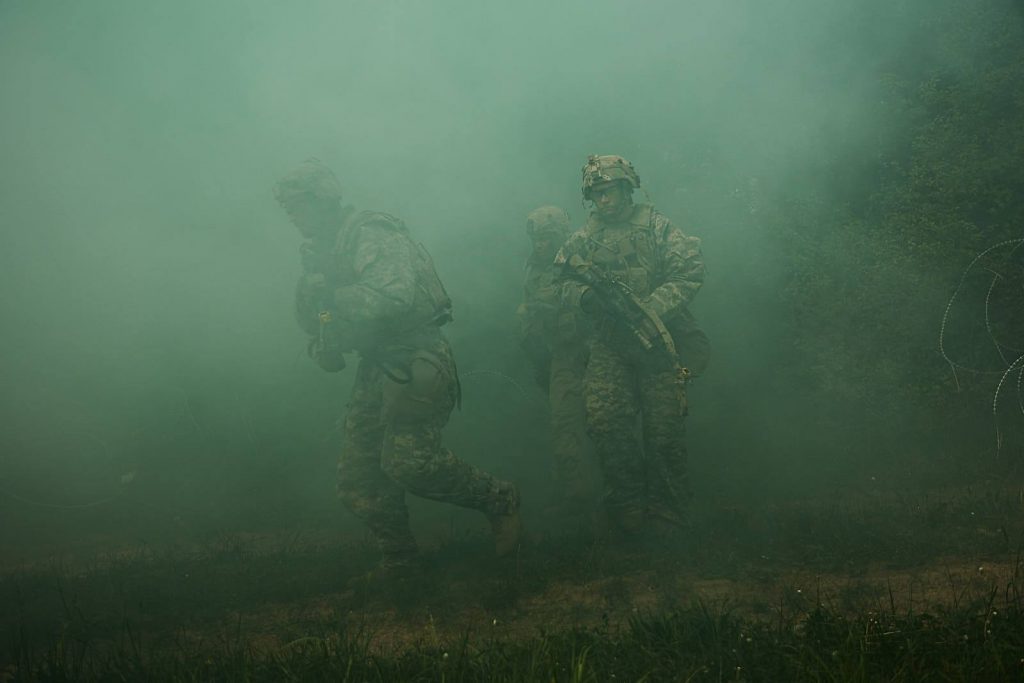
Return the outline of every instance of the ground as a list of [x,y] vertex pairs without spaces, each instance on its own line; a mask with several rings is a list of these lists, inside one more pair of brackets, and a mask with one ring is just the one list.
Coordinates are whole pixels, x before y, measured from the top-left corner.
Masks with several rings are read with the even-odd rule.
[[[821,621],[885,638],[903,630],[921,639],[978,627],[989,634],[992,618],[1020,618],[1024,513],[1020,490],[1002,483],[984,488],[951,489],[920,496],[792,500],[707,510],[690,528],[632,544],[593,535],[586,525],[534,532],[515,557],[494,559],[484,530],[422,532],[426,567],[411,578],[374,577],[374,551],[365,538],[328,528],[239,531],[189,543],[187,535],[170,544],[139,544],[102,536],[64,546],[6,555],[0,587],[6,680],[32,679],[64,656],[64,667],[85,666],[90,657],[122,662],[127,642],[147,661],[175,656],[179,662],[224,661],[224,652],[244,652],[247,662],[308,655],[311,646],[330,661],[342,651],[379,662],[408,662],[409,653],[433,653],[444,664],[452,651],[481,653],[508,647],[554,648],[547,639],[573,634],[591,639],[587,667],[601,669],[600,648],[664,632],[662,620],[686,617],[730,624],[764,638],[807,638],[808,629]],[[997,648],[989,653],[1001,672],[1012,656]],[[861,633],[854,644],[862,652],[872,641]],[[693,661],[694,673],[711,665]],[[1024,645],[1010,637],[1006,648]],[[686,628],[670,637],[690,637]]]

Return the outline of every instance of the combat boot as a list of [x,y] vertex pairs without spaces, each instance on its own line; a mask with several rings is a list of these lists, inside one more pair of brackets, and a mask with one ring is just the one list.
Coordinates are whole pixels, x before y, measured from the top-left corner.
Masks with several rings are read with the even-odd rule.
[[495,545],[495,550],[498,557],[506,556],[518,549],[521,540],[522,526],[519,511],[520,504],[518,491],[512,486],[511,493],[511,499],[502,513],[491,513],[487,515],[491,527]]

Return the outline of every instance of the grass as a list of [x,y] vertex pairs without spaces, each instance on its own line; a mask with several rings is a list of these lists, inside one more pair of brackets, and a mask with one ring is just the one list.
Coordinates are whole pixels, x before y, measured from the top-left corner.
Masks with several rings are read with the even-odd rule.
[[339,544],[288,538],[275,545],[240,535],[221,535],[190,551],[146,549],[73,567],[53,564],[0,575],[0,681],[141,680],[525,681],[874,680],[1020,680],[1024,675],[1024,567],[1017,552],[1024,530],[1018,497],[965,490],[946,495],[735,508],[696,523],[691,533],[642,545],[618,546],[580,534],[544,537],[509,561],[494,560],[487,539],[470,535],[446,540],[429,552],[425,571],[404,581],[351,581],[373,567],[375,555],[366,543]]
[[696,605],[667,615],[636,617],[623,629],[574,629],[557,633],[541,633],[526,639],[472,642],[469,636],[432,643],[421,642],[392,655],[375,652],[369,634],[326,629],[319,635],[296,639],[269,653],[229,640],[204,646],[147,647],[126,627],[117,643],[96,648],[86,639],[65,634],[44,651],[22,645],[7,680],[58,681],[84,680],[363,681],[655,681],[742,680],[746,681],[1015,680],[1024,675],[1024,614],[1019,601],[1009,604],[987,604],[940,613],[883,614],[849,618],[823,607],[779,626]]

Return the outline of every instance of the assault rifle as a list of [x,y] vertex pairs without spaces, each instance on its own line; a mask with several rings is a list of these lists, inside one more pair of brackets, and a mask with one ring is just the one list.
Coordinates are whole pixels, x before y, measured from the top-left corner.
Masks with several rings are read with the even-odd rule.
[[580,283],[590,288],[599,307],[622,333],[645,354],[651,354],[672,367],[678,367],[680,363],[674,340],[658,315],[639,299],[628,285],[620,279],[574,254],[563,266],[563,277]]

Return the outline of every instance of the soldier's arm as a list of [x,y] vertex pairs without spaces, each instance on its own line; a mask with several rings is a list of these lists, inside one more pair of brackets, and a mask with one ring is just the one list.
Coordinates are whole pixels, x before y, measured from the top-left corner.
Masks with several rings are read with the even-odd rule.
[[561,304],[559,283],[557,283],[554,265],[548,265],[542,267],[530,266],[524,285],[524,297],[519,309],[520,316],[524,323],[541,335],[550,326]]
[[517,307],[516,312],[519,325],[519,340],[521,345],[525,348],[531,347],[540,337],[539,321],[530,295],[529,286],[527,285],[523,302]]
[[535,366],[548,364],[550,360],[550,346],[558,307],[555,289],[551,282],[551,270],[530,265],[524,285],[524,300],[517,310],[520,326],[520,345],[529,359]]
[[664,223],[659,228],[658,245],[662,253],[663,282],[653,290],[646,300],[652,311],[664,320],[671,319],[684,307],[693,301],[704,280],[705,270],[699,238],[687,236],[661,216]]
[[561,305],[575,308],[579,307],[583,292],[587,287],[577,281],[566,276],[565,272],[569,267],[569,260],[578,252],[581,239],[574,233],[559,250],[554,261],[555,283],[559,291],[559,298]]
[[370,224],[362,227],[355,249],[354,259],[355,283],[334,289],[334,300],[340,320],[355,326],[398,318],[410,312],[413,307],[416,289],[416,273],[411,243],[406,236],[389,227]]
[[319,318],[320,304],[316,299],[327,290],[317,288],[322,287],[322,275],[319,282],[309,274],[302,274],[298,280],[295,293],[295,317],[301,329],[310,336],[319,334],[320,323]]

